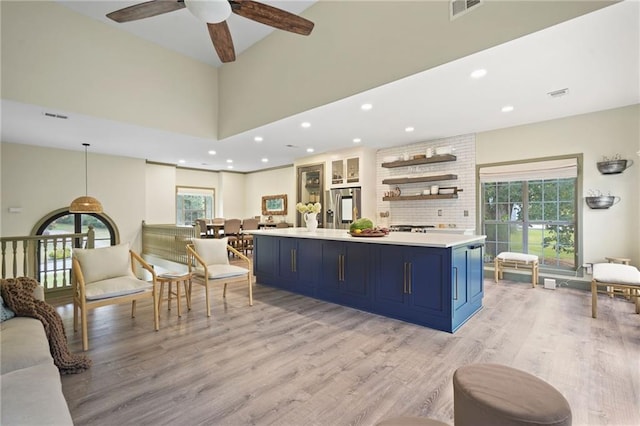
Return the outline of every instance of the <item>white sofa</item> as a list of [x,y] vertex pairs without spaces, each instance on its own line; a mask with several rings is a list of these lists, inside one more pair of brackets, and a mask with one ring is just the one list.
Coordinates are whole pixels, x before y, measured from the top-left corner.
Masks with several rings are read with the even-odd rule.
[[[36,319],[24,317],[14,317],[0,323],[0,383],[0,424],[4,426],[17,425],[74,425],[65,399],[63,395],[59,370],[54,364],[49,348],[49,344],[42,323]],[[39,286],[35,291],[37,299],[44,300],[43,288]]]

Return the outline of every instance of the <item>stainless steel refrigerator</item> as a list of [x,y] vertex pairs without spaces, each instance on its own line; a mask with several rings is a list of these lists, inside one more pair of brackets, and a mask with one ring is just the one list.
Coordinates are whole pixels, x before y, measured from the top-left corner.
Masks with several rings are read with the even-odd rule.
[[351,223],[355,220],[361,217],[361,187],[353,187],[349,188],[333,189],[326,192],[325,201],[327,204],[325,211],[325,227],[339,229],[348,229]]

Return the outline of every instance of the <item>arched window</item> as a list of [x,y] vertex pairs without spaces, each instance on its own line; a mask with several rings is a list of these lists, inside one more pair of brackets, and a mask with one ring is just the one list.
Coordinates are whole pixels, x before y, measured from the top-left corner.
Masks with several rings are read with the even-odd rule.
[[[119,233],[114,222],[106,214],[90,214],[70,213],[66,206],[49,214],[42,218],[34,227],[31,235],[41,235],[87,233],[89,226],[93,226],[95,234],[95,247],[105,247],[119,243]],[[36,279],[45,286],[46,291],[71,289],[71,247],[62,249],[47,247],[39,245],[37,249],[37,259],[40,259],[36,275]],[[73,245],[79,245],[80,241],[74,241]]]

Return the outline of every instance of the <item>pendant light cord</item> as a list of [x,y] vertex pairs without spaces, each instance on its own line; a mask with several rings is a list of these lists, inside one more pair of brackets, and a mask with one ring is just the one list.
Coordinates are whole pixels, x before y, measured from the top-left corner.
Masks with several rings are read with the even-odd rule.
[[85,148],[85,196],[88,196],[88,167],[87,152],[88,146],[90,146],[91,145],[87,143],[83,143],[83,145]]

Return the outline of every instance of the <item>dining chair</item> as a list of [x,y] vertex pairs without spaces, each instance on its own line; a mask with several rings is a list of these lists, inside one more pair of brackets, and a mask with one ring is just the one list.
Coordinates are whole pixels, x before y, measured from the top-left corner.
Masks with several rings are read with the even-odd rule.
[[[142,257],[130,249],[127,243],[114,246],[91,249],[84,249],[74,248],[72,257],[73,317],[74,332],[78,330],[78,314],[80,312],[83,350],[88,351],[88,339],[87,310],[103,306],[131,302],[132,304],[131,317],[135,317],[136,300],[147,298],[152,299],[154,316],[154,330],[159,330],[158,286],[154,270]],[[137,263],[151,275],[150,282],[138,278],[135,274],[135,267]]]
[[[197,279],[192,282],[205,286],[205,294],[207,317],[211,317],[210,310],[210,285],[217,284],[223,284],[223,298],[225,298],[228,283],[242,282],[248,284],[249,305],[253,306],[252,291],[252,272],[251,261],[244,255],[228,244],[228,236],[220,239],[195,239],[192,244],[187,245],[188,264],[189,272],[203,279],[201,280]],[[237,256],[245,266],[230,265],[228,254],[230,252]],[[190,293],[187,300],[191,300],[191,295]]]
[[239,248],[241,237],[241,219],[226,219],[224,225],[224,235],[228,240],[228,244],[237,249]]
[[196,219],[196,223],[199,229],[199,234],[200,238],[209,238],[214,236],[210,234],[209,235],[208,227],[206,221],[203,219]]
[[258,229],[259,225],[259,220],[254,218],[247,218],[242,221],[241,245],[244,253],[247,254],[249,250],[253,251],[253,236],[250,231]]
[[220,238],[224,236],[224,230],[225,218],[217,217],[219,218],[213,218],[211,224],[213,229],[214,237],[216,238]]

